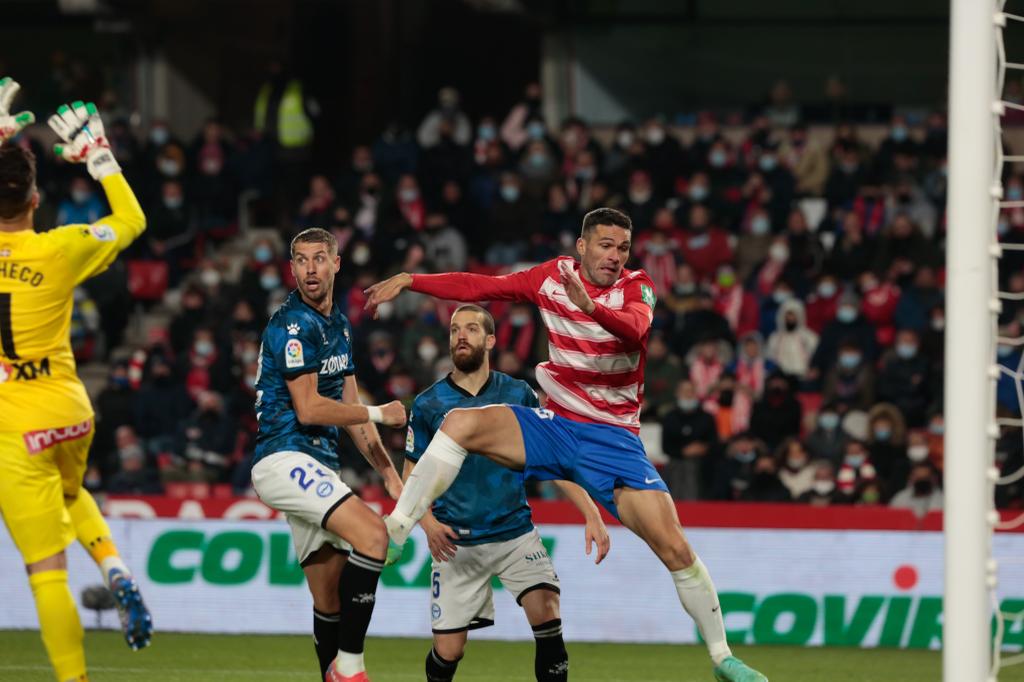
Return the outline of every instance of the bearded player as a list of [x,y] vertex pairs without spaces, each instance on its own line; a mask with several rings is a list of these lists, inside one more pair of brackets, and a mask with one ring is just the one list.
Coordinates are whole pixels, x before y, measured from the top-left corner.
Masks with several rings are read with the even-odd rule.
[[732,655],[728,645],[718,597],[707,568],[689,545],[664,482],[648,460],[638,435],[646,348],[655,302],[653,283],[643,270],[624,270],[631,246],[632,224],[627,214],[605,207],[586,214],[576,248],[581,262],[563,256],[522,272],[501,276],[454,273],[431,275],[400,274],[367,289],[370,310],[408,289],[445,299],[466,301],[505,300],[536,303],[549,333],[549,360],[536,367],[537,380],[548,396],[548,410],[511,405],[451,411],[424,452],[386,524],[392,542],[400,547],[434,500],[452,484],[469,452],[482,454],[507,467],[523,471],[527,479],[574,481],[648,544],[669,571],[682,606],[695,621],[712,658],[716,680],[734,682],[765,682],[767,678]]
[[[431,615],[434,645],[424,662],[427,682],[452,682],[466,646],[468,631],[493,624],[495,616],[491,580],[498,577],[524,611],[535,635],[535,674],[538,682],[564,682],[568,679],[569,661],[562,634],[559,599],[560,584],[549,556],[531,520],[521,474],[503,467],[485,458],[468,459],[450,488],[420,520],[433,557]],[[456,408],[476,408],[497,404],[538,407],[537,396],[527,383],[490,369],[488,356],[495,344],[494,321],[490,313],[476,305],[461,305],[452,316],[449,329],[453,372],[417,396],[413,405],[407,440],[405,474],[408,478],[447,413]],[[596,506],[579,486],[565,481],[555,481],[586,518],[585,541],[588,555],[595,540],[598,548],[596,560],[599,564],[609,550],[609,536]]]
[[145,229],[145,217],[113,156],[95,106],[78,102],[60,107],[48,123],[62,140],[54,151],[68,162],[84,163],[91,176],[102,184],[113,213],[93,225],[70,225],[36,234],[33,215],[41,200],[35,185],[35,157],[20,147],[2,145],[34,119],[27,111],[12,117],[8,112],[19,85],[9,78],[0,79],[0,512],[24,561],[36,606],[44,644],[59,682],[87,680],[82,627],[68,584],[65,548],[77,537],[100,567],[107,586],[114,592],[127,642],[134,650],[149,644],[153,624],[133,578],[119,555],[108,527],[91,495],[81,485],[93,432],[93,409],[77,373],[68,334],[75,286],[104,270]]

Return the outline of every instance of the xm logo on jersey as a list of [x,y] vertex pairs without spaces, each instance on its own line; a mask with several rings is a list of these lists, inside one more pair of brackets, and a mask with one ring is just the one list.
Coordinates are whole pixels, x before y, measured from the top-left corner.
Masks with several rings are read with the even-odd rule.
[[0,362],[0,384],[10,381],[29,381],[34,380],[42,376],[51,376],[51,371],[49,358],[45,358],[38,362],[33,361],[17,362]]
[[38,454],[62,442],[78,439],[89,434],[92,429],[92,420],[90,419],[81,423],[66,427],[45,429],[23,433],[23,440],[30,455]]

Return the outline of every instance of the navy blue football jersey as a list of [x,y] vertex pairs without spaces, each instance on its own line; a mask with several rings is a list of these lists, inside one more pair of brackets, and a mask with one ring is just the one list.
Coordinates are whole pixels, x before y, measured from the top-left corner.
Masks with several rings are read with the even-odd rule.
[[[453,528],[460,538],[454,544],[471,545],[508,540],[528,532],[533,528],[530,509],[527,504],[522,473],[500,466],[484,456],[471,453],[466,459],[454,483],[433,505],[432,511],[439,521]],[[450,376],[436,383],[415,398],[409,422],[405,457],[415,462],[419,460],[448,412],[452,409],[504,404],[538,407],[538,397],[527,383],[492,370],[488,380],[475,397],[453,382]]]
[[258,425],[254,462],[270,454],[282,451],[305,452],[332,469],[339,469],[337,451],[339,427],[299,424],[286,380],[305,373],[317,372],[318,394],[329,399],[341,401],[345,377],[354,373],[351,326],[335,301],[329,317],[324,316],[303,301],[298,291],[293,291],[271,318],[263,334],[256,382],[257,398],[255,406]]

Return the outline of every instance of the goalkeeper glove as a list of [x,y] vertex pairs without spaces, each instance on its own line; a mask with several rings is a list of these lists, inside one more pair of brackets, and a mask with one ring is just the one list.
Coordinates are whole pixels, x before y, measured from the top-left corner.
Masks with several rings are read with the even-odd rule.
[[56,155],[71,163],[85,163],[88,171],[93,178],[98,181],[110,175],[122,172],[120,167],[113,155],[109,141],[106,137],[102,121],[94,104],[77,101],[69,105],[63,105],[58,108],[57,113],[49,118],[48,124],[64,142],[55,144],[54,150]]
[[34,115],[27,110],[13,115],[9,113],[11,104],[20,88],[19,84],[9,77],[2,77],[0,81],[0,145],[16,135],[25,127],[36,121]]

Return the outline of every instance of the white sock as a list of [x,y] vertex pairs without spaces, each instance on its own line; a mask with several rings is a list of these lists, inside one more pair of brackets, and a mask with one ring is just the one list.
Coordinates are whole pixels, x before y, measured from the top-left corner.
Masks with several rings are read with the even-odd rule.
[[467,455],[467,450],[460,445],[444,432],[439,430],[434,436],[406,483],[394,510],[389,516],[386,523],[390,537],[397,544],[404,544],[415,525],[431,506],[434,500],[446,491],[455,480]]
[[362,653],[349,653],[340,650],[335,660],[335,667],[344,677],[349,677],[365,671],[364,657]]
[[696,558],[694,564],[688,568],[671,572],[680,601],[687,612],[694,620],[707,646],[711,657],[716,666],[723,660],[732,654],[727,643],[723,620],[717,592],[706,568],[700,558]]
[[100,562],[100,570],[105,583],[109,590],[110,586],[110,578],[111,571],[115,570],[120,572],[127,576],[131,574],[128,568],[120,556],[111,556],[104,559]]

